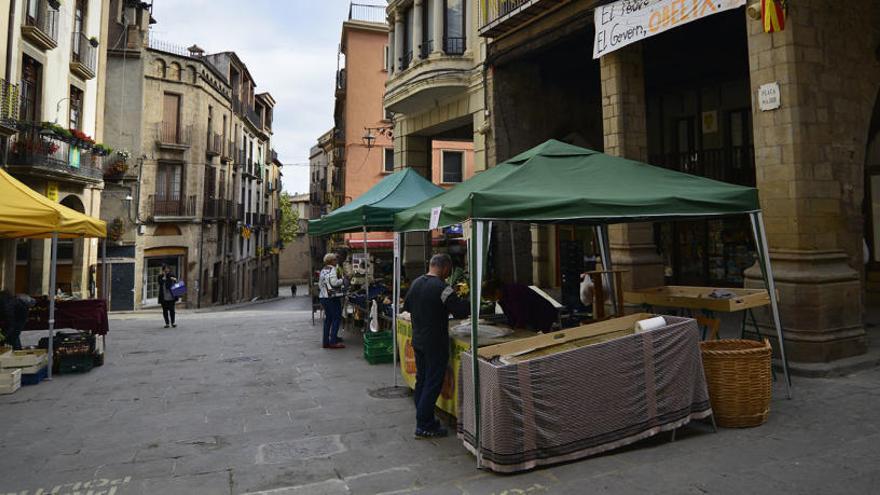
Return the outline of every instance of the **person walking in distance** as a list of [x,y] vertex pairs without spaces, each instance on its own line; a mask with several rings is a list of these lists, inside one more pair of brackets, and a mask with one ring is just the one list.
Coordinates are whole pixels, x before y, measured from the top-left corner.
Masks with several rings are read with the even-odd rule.
[[158,284],[159,290],[158,299],[163,311],[163,316],[165,323],[165,328],[169,328],[169,324],[173,327],[177,327],[175,320],[175,305],[178,299],[172,294],[171,289],[172,285],[177,282],[176,276],[172,273],[171,268],[166,264],[162,264],[161,272],[158,278]]
[[417,372],[414,399],[416,406],[416,422],[415,439],[443,437],[449,433],[434,416],[434,406],[442,390],[449,359],[449,340],[448,325],[450,313],[456,318],[466,318],[470,313],[469,302],[458,297],[453,289],[445,281],[452,271],[452,261],[448,254],[438,254],[431,258],[429,272],[416,279],[412,284],[405,299],[404,310],[411,314],[413,331],[412,344],[414,352]]
[[342,317],[342,302],[344,279],[340,276],[337,266],[337,256],[331,252],[324,256],[324,267],[319,274],[319,299],[324,311],[324,319],[322,347],[326,349],[339,349],[345,347],[338,336],[338,332]]

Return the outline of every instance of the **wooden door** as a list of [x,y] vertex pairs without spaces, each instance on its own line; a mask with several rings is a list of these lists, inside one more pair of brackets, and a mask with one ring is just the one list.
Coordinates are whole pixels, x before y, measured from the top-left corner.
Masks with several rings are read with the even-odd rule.
[[179,132],[179,122],[180,96],[176,94],[165,93],[164,97],[163,118],[163,141],[174,143],[178,142]]

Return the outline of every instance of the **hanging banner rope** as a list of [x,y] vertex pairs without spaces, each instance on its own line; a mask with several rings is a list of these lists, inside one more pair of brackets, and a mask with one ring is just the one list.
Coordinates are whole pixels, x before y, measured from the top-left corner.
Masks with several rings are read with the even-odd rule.
[[710,15],[744,6],[747,0],[620,0],[609,4],[597,7],[594,14],[595,23],[594,58],[595,59],[631,44]]

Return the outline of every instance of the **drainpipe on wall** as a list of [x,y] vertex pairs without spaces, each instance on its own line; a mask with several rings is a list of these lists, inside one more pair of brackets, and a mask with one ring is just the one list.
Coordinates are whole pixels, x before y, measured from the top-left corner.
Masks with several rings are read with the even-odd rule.
[[[8,21],[7,44],[7,48],[5,58],[5,64],[6,62],[4,77],[8,84],[11,79],[12,52],[12,48],[14,37],[14,16],[16,8],[16,0],[11,0],[10,5]],[[3,149],[2,166],[5,168],[8,162],[9,137],[3,137]]]

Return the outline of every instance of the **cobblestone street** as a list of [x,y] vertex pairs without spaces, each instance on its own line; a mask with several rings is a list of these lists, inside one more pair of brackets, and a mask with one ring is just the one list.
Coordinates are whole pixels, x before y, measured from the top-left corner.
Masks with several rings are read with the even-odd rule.
[[880,429],[876,420],[876,406],[880,401],[880,370],[874,369],[843,378],[825,379],[795,378],[794,400],[784,400],[778,383],[769,422],[761,428],[742,430],[723,429],[714,435],[706,424],[695,424],[681,431],[672,444],[666,434],[606,455],[513,476],[501,476],[475,470],[474,460],[454,437],[435,441],[413,441],[414,413],[410,399],[374,399],[369,392],[391,384],[391,365],[369,366],[362,357],[359,337],[346,334],[349,348],[339,351],[321,350],[318,327],[312,327],[306,298],[287,299],[218,313],[181,313],[177,329],[164,329],[157,313],[112,316],[106,365],[84,375],[65,375],[0,398],[0,417],[6,426],[0,434],[0,494],[221,494],[270,493],[275,495],[413,493],[435,494],[718,493],[875,493],[880,483]]

